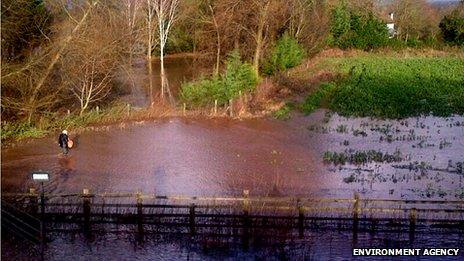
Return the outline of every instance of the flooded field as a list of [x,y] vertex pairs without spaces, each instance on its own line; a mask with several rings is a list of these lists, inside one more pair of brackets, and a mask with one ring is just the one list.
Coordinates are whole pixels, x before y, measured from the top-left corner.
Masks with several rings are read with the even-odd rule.
[[363,198],[430,199],[464,199],[463,175],[464,149],[464,117],[458,116],[447,118],[428,117],[412,118],[396,121],[373,120],[366,118],[346,118],[321,110],[307,117],[296,115],[289,121],[281,121],[270,119],[235,120],[215,119],[190,119],[176,118],[159,121],[127,123],[108,127],[100,131],[89,131],[73,137],[78,144],[68,157],[61,156],[54,137],[35,140],[2,150],[2,191],[27,191],[29,187],[37,186],[30,179],[30,173],[35,170],[50,171],[52,179],[46,186],[47,192],[60,193],[81,192],[84,187],[96,192],[131,192],[138,191],[163,195],[240,195],[244,189],[249,189],[251,195],[293,195],[323,197],[352,197],[354,191],[360,191]]
[[321,158],[325,162],[327,171],[343,179],[344,187],[351,187],[358,190],[370,198],[401,198],[405,199],[418,198],[437,198],[464,199],[464,117],[459,116],[447,118],[427,117],[410,118],[402,120],[375,120],[367,118],[346,118],[328,113],[323,120],[315,124],[310,124],[308,128],[311,136],[328,142],[320,148],[325,151]]

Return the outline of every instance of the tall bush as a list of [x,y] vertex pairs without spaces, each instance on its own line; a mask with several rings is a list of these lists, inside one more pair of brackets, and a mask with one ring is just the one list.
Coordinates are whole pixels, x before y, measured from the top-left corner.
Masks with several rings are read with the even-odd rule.
[[219,105],[223,105],[227,103],[229,99],[237,97],[240,92],[245,92],[253,90],[256,86],[258,82],[258,78],[251,64],[244,62],[242,62],[238,51],[233,51],[229,56],[227,60],[226,69],[225,73],[221,75],[209,78],[205,78],[195,81],[183,84],[181,88],[181,99],[192,107],[202,107],[214,103],[214,100],[217,100]]
[[455,45],[464,45],[464,15],[460,15],[456,12],[448,16],[445,16],[440,23],[439,27],[440,27],[443,37],[444,40],[449,43]]
[[283,71],[290,68],[294,67],[299,64],[300,64],[303,59],[305,54],[304,50],[297,40],[286,33],[277,41],[277,42],[273,49],[272,49],[269,57],[264,64],[263,68],[263,72],[268,75],[270,75],[278,71]]
[[358,10],[350,9],[344,1],[341,4],[335,7],[332,11],[331,40],[330,44],[337,46],[344,49],[348,48],[369,49],[377,48],[386,45],[388,42],[389,38],[388,30],[384,22],[374,15],[371,11],[364,13]]

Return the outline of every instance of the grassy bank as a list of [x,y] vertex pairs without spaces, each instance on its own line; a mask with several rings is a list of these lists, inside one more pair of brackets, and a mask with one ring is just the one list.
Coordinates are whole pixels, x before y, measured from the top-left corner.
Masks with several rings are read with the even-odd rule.
[[354,54],[337,57],[326,57],[318,59],[316,63],[294,71],[291,76],[298,78],[310,77],[322,71],[329,72],[335,76],[333,81],[322,82],[305,100],[300,107],[306,114],[320,107],[326,107],[346,116],[371,116],[385,118],[400,118],[431,113],[438,116],[447,116],[451,114],[464,114],[464,57],[461,53],[439,54],[441,55],[418,54],[368,53],[360,52]]
[[178,110],[165,106],[158,106],[155,108],[149,108],[137,109],[129,107],[125,104],[117,103],[99,111],[92,110],[80,115],[73,113],[66,115],[54,114],[42,115],[38,121],[32,124],[20,121],[12,122],[3,121],[1,128],[1,138],[3,145],[7,145],[15,141],[28,138],[40,138],[52,133],[66,129],[75,133],[88,127],[106,125],[127,121],[136,121],[169,116],[174,116],[178,114]]
[[114,105],[107,109],[98,111],[94,110],[84,113],[83,115],[71,114],[65,116],[56,114],[44,115],[36,122],[33,125],[26,122],[8,122],[6,121],[2,122],[2,127],[1,138],[2,142],[22,139],[27,138],[37,138],[42,137],[52,132],[64,129],[78,129],[93,124],[116,121],[121,119],[127,115],[127,110],[125,106],[121,105]]

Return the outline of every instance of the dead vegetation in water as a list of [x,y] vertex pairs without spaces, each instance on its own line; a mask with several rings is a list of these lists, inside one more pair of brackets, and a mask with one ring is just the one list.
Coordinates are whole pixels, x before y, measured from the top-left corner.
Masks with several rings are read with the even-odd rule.
[[335,165],[345,165],[346,163],[350,164],[359,165],[367,164],[372,162],[383,163],[402,162],[403,158],[399,150],[397,150],[392,154],[386,153],[379,151],[374,150],[362,151],[356,151],[348,148],[345,152],[338,152],[326,151],[323,156],[324,163],[331,163]]

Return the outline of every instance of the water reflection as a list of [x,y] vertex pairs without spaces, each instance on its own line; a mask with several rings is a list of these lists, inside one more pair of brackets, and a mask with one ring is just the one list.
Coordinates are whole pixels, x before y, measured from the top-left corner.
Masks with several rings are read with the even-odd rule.
[[[47,244],[45,256],[47,260],[188,260],[216,260],[220,259],[229,260],[326,260],[367,259],[352,257],[352,248],[461,248],[460,255],[456,257],[440,257],[440,260],[461,260],[464,256],[464,239],[462,235],[456,234],[449,234],[419,235],[413,243],[407,238],[407,234],[395,233],[362,233],[358,235],[358,239],[354,241],[351,233],[340,231],[314,231],[304,239],[290,238],[277,240],[270,237],[253,240],[248,248],[244,248],[240,240],[228,237],[200,236],[195,237],[178,235],[152,234],[142,242],[137,239],[134,233],[121,232],[97,234],[90,240],[81,234],[50,233],[51,242]],[[37,249],[30,246],[28,248],[14,240],[2,241],[2,259],[11,260],[14,256],[16,260],[28,260],[38,255]],[[413,259],[428,260],[436,260],[435,256],[420,256]],[[369,260],[384,260],[390,258],[380,257],[370,257]]]
[[[195,56],[187,56],[166,56],[164,62],[165,70],[171,93],[175,97],[177,97],[182,83],[189,81],[200,76],[201,73],[209,73],[209,68],[205,66],[204,58]],[[150,102],[149,76],[145,60],[138,60],[130,71],[121,73],[119,81],[124,85],[129,87],[129,93],[121,98],[122,101],[127,102],[136,107],[144,107],[149,106]],[[160,70],[160,61],[157,60],[152,61],[153,71],[152,79],[154,84],[153,95],[155,97],[159,95],[161,83]]]

